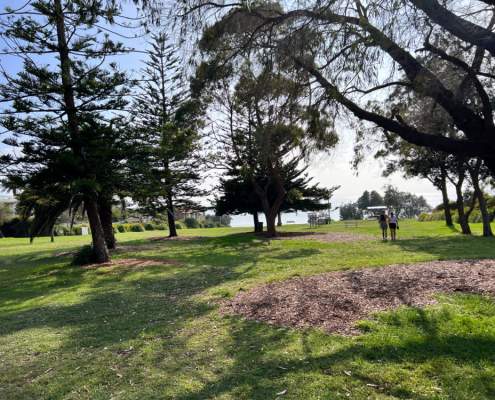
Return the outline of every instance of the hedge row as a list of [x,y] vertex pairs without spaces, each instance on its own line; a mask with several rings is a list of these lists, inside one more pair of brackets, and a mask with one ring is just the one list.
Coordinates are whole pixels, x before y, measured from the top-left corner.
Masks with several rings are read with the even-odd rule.
[[[431,213],[423,213],[419,215],[418,220],[422,222],[431,221],[441,221],[445,220],[445,215],[443,211],[435,211]],[[469,217],[469,223],[478,223],[482,222],[482,217],[480,211],[475,209],[472,212]],[[459,222],[458,213],[454,211],[452,213],[453,220],[457,223]]]
[[127,223],[123,224],[114,224],[113,227],[115,232],[123,233],[126,232],[140,232],[158,230],[167,230],[166,226],[162,224],[144,223],[145,224],[139,223]]

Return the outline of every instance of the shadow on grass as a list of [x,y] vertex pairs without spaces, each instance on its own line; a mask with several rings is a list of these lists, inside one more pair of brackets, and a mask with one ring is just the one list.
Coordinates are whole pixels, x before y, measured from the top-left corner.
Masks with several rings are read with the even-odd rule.
[[494,248],[495,242],[495,238],[475,237],[458,235],[460,236],[418,237],[407,239],[400,239],[387,242],[392,246],[398,247],[402,250],[413,253],[426,253],[432,255],[439,260],[460,259],[468,259],[495,258],[495,252]]
[[[447,313],[428,313],[419,309],[409,309],[408,318],[399,318],[393,321],[394,313],[372,333],[361,337],[359,341],[349,341],[333,336],[325,336],[321,333],[312,331],[295,332],[287,329],[280,329],[234,317],[230,319],[230,342],[225,345],[234,361],[233,365],[216,380],[205,385],[202,390],[186,393],[175,400],[196,400],[221,397],[227,393],[236,398],[236,392],[242,387],[242,398],[257,399],[276,398],[276,394],[287,388],[291,398],[319,398],[330,392],[337,381],[346,382],[343,386],[351,392],[355,390],[360,394],[359,398],[373,398],[383,394],[403,399],[426,399],[420,387],[411,382],[403,381],[404,368],[409,373],[416,368],[429,385],[440,389],[447,398],[466,398],[459,391],[460,387],[468,388],[470,394],[476,396],[468,398],[491,399],[495,396],[495,372],[483,371],[483,365],[493,362],[493,349],[495,345],[495,336],[488,334],[474,334],[467,331],[451,332],[441,329],[441,325],[451,323],[455,318]],[[460,363],[465,367],[476,369],[477,373],[463,375],[456,378],[452,375]],[[312,349],[324,347],[326,343],[338,348],[325,354],[313,354]],[[291,354],[284,350],[299,341],[297,354]],[[400,328],[402,333],[390,341],[386,334],[396,333]],[[431,363],[421,372],[421,365]],[[312,380],[318,383],[312,388]]]

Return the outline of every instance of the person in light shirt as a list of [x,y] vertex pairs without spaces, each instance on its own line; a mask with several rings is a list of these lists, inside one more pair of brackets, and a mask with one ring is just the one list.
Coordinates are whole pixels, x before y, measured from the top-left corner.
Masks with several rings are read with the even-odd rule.
[[399,227],[398,223],[398,219],[396,215],[392,212],[390,215],[389,220],[389,227],[391,235],[391,240],[396,240],[396,232]]

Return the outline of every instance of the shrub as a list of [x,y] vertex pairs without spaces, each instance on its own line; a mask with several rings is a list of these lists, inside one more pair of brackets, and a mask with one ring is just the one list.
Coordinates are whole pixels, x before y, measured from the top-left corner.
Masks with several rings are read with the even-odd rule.
[[92,263],[96,261],[95,260],[93,249],[91,245],[85,245],[77,251],[72,260],[72,265],[82,266],[83,265],[87,265]]
[[31,223],[30,220],[22,220],[16,217],[6,222],[0,226],[0,229],[5,237],[28,237]]
[[178,222],[176,222],[175,225],[176,229],[183,229],[183,227],[182,223]]
[[126,228],[125,225],[121,224],[117,224],[119,225],[116,225],[117,230],[119,233],[123,233],[126,232]]
[[130,227],[130,232],[144,232],[145,230],[144,226],[141,224],[131,224]]
[[194,218],[185,218],[184,222],[187,228],[199,228],[200,226],[199,222]]
[[168,228],[165,225],[161,224],[157,224],[156,226],[155,224],[155,229],[158,230],[165,230]]
[[154,225],[151,223],[148,223],[144,224],[144,229],[147,231],[151,231],[156,229]]

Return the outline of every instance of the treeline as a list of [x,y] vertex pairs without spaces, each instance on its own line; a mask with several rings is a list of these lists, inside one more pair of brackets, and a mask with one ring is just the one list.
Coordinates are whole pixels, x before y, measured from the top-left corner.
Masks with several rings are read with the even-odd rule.
[[[293,171],[302,171],[316,152],[333,150],[338,140],[336,118],[358,132],[356,161],[376,150],[370,144],[382,147],[377,155],[388,160],[387,174],[396,171],[429,179],[444,193],[447,180],[455,188],[457,210],[463,233],[470,232],[465,210],[478,202],[486,237],[492,234],[483,193],[495,173],[495,128],[491,95],[495,78],[492,11],[483,1],[449,2],[401,0],[383,0],[349,7],[346,1],[330,1],[316,6],[297,2],[224,4],[195,0],[170,2],[165,13],[160,2],[134,1],[144,13],[142,19],[121,14],[131,6],[117,1],[38,0],[1,13],[0,33],[8,49],[1,56],[20,59],[21,70],[13,75],[2,69],[0,126],[7,152],[0,157],[2,184],[17,194],[22,218],[33,218],[30,237],[52,230],[62,212],[84,212],[91,228],[93,261],[106,262],[115,243],[111,217],[113,201],[130,198],[150,215],[166,213],[169,235],[177,235],[175,221],[176,209],[194,210],[205,193],[205,175],[222,171],[218,198],[229,204],[243,192],[254,196],[248,203],[254,219],[259,211],[265,214],[268,235],[276,235],[276,218],[280,211],[307,200],[316,206],[333,193],[308,182],[295,188]],[[140,72],[131,77],[119,68],[118,56],[132,52],[144,62]],[[145,49],[132,49],[120,40],[137,34],[148,35],[149,43]],[[178,41],[193,49],[192,58],[176,47]],[[235,186],[239,191],[233,198],[228,192]],[[166,13],[173,21],[159,19]],[[448,225],[452,219],[445,208]]]
[[412,193],[399,191],[396,187],[389,185],[385,188],[383,196],[375,191],[364,191],[362,195],[354,202],[348,203],[340,206],[340,219],[344,220],[361,219],[365,216],[365,212],[368,207],[381,206],[386,206],[395,213],[400,218],[414,218],[430,210],[431,208],[423,196],[418,196]]
[[[226,213],[247,212],[265,214],[268,235],[277,235],[275,219],[281,211],[322,207],[320,201],[328,201],[332,191],[312,183],[306,172],[308,156],[317,150],[328,150],[337,143],[332,120],[319,108],[306,101],[310,92],[306,77],[288,77],[263,55],[252,53],[238,69],[227,61],[213,70],[201,63],[192,77],[186,74],[185,59],[167,25],[156,26],[150,34],[145,20],[124,15],[118,2],[78,2],[67,0],[41,0],[27,3],[22,10],[7,9],[0,15],[2,39],[10,44],[9,56],[16,56],[23,62],[19,73],[3,71],[0,92],[2,99],[1,124],[3,141],[9,150],[0,157],[3,186],[17,195],[19,218],[31,239],[38,235],[57,235],[61,216],[66,212],[73,218],[81,214],[87,220],[92,238],[92,261],[105,263],[116,243],[112,212],[117,202],[124,205],[129,198],[137,205],[141,213],[155,219],[166,214],[169,236],[178,236],[177,212],[204,211],[201,198],[214,193],[205,191],[204,179],[214,171],[222,170],[215,205],[219,217],[203,221],[185,220],[185,225],[224,226]],[[147,48],[134,52],[141,57],[142,69],[133,77],[119,68],[119,56],[135,51],[120,40],[135,33],[135,28],[148,38]],[[221,49],[209,45],[207,32],[199,45],[206,57],[221,56]]]

